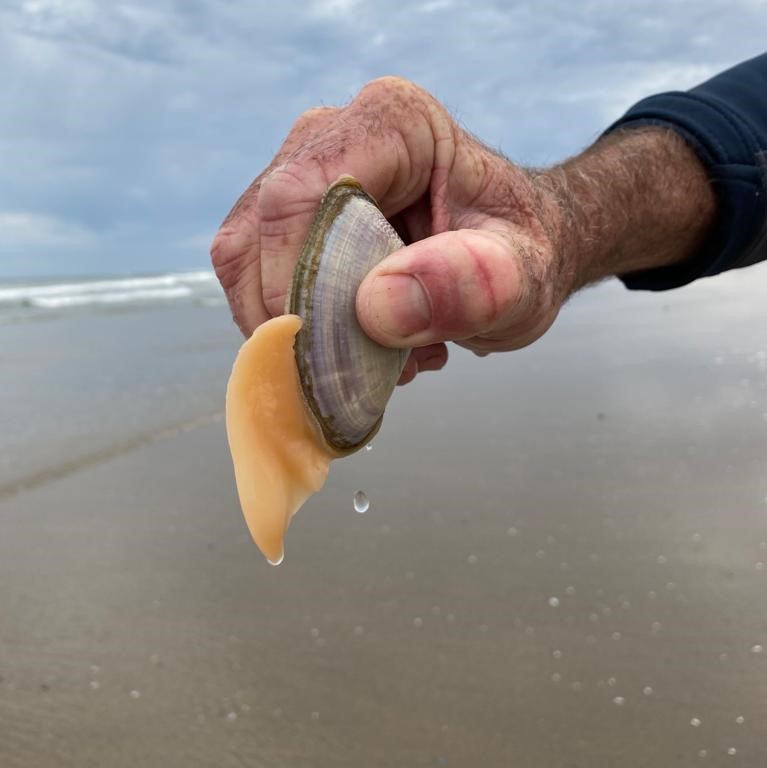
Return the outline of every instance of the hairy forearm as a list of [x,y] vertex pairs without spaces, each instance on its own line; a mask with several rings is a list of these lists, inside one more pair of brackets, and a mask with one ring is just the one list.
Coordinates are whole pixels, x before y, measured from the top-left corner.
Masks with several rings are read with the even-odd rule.
[[703,168],[691,149],[672,131],[660,128],[643,128],[617,132],[602,139],[584,152],[560,165],[532,174],[535,184],[557,213],[553,234],[554,246],[563,269],[568,272],[571,291],[604,278],[680,262],[693,255],[702,244],[714,220],[717,200]]

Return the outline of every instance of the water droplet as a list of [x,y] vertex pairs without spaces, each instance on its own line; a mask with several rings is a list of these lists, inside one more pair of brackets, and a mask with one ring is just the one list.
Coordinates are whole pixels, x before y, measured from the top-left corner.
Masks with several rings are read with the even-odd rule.
[[743,716],[737,716],[735,719],[736,724],[741,725],[744,723],[745,719]]
[[319,712],[317,711],[313,711],[311,714],[311,719],[314,721],[318,721],[320,716]]
[[315,638],[319,637],[320,633],[319,629],[315,627],[310,630],[310,635],[314,638]]
[[566,594],[570,596],[575,595],[576,589],[572,586],[567,586],[565,590]]
[[423,619],[419,617],[413,618],[413,622],[414,626],[419,628],[423,626]]
[[553,658],[558,660],[562,658],[563,655],[561,650],[554,650],[552,653]]
[[90,681],[90,688],[94,690],[98,690],[100,687],[100,682],[97,680],[94,680]]
[[545,556],[545,551],[541,549],[536,551],[535,556],[538,559],[543,559]]
[[701,727],[699,726],[703,723],[702,722],[698,717],[693,717],[690,721],[691,726],[696,727]]
[[372,451],[373,449],[373,444],[371,443],[367,445],[366,446],[365,450],[368,452]]
[[652,687],[650,686],[645,686],[642,691],[645,696],[649,696],[653,695],[654,691]]
[[518,530],[517,528],[512,526],[508,528],[506,532],[509,536],[513,537],[517,535],[518,534]]
[[556,684],[560,683],[562,678],[562,677],[560,673],[553,673],[551,676],[551,680]]
[[617,632],[613,632],[611,636],[614,641],[618,641],[622,639],[622,635],[620,632],[616,631]]
[[135,689],[130,691],[130,697],[135,700],[135,699],[139,699],[141,697],[141,693],[137,690],[136,691]]
[[620,706],[624,705],[626,701],[625,697],[621,696],[617,696],[613,698],[613,703],[619,706]]
[[629,610],[631,606],[630,602],[627,600],[623,600],[621,603],[621,608],[625,610]]
[[472,565],[477,563],[478,559],[478,557],[474,554],[470,554],[467,558],[467,562]]
[[599,615],[596,613],[590,613],[589,616],[589,621],[593,623],[597,623],[599,620]]
[[578,691],[582,690],[582,683],[578,681],[574,681],[571,685],[571,689],[574,691]]
[[656,559],[656,561],[659,565],[663,565],[667,563],[667,560],[666,556],[662,555],[658,555]]
[[614,677],[610,677],[607,681],[608,686],[613,687],[617,684],[617,679]]
[[737,754],[737,749],[734,747],[730,747],[727,749],[727,753],[729,756],[733,756]]
[[369,508],[370,504],[369,500],[365,492],[361,491],[357,491],[354,495],[353,500],[353,504],[355,511],[361,514],[367,512]]
[[698,756],[701,758],[706,758],[709,752],[705,749],[700,749],[698,752]]
[[271,565],[273,566],[277,566],[281,565],[284,560],[284,552],[282,552],[279,556],[279,557],[274,560],[273,560],[267,558],[267,562]]
[[233,721],[237,720],[238,716],[236,712],[235,711],[231,711],[227,713],[226,718],[229,721]]
[[760,654],[762,653],[764,649],[762,645],[760,644],[756,644],[751,647],[751,652],[755,654]]
[[555,608],[559,607],[560,603],[559,599],[556,597],[549,597],[548,602],[549,606]]

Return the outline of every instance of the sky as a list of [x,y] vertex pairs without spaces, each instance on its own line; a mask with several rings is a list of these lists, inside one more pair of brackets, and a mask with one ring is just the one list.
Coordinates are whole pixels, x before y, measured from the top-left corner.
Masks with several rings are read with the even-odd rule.
[[469,130],[520,164],[551,164],[581,150],[638,98],[660,91],[689,88],[721,70],[767,49],[767,0],[666,0],[660,1],[550,0],[505,3],[500,0],[269,0],[0,0],[0,277],[150,273],[209,266],[209,241],[236,198],[272,157],[300,113],[313,106],[346,104],[368,80],[388,73],[408,77],[434,93]]

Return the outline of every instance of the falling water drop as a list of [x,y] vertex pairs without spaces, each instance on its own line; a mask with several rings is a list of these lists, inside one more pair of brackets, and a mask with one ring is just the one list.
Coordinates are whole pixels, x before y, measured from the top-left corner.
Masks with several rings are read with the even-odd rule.
[[650,686],[645,686],[643,689],[643,694],[646,696],[651,696],[654,692],[653,688]]
[[373,447],[373,444],[371,443],[365,446],[367,447],[365,448],[366,452],[368,452],[372,451]]
[[727,753],[729,756],[733,756],[737,754],[737,750],[735,747],[731,747],[727,749]]
[[739,716],[735,718],[735,720],[736,724],[741,725],[744,723],[745,719],[743,716]]
[[615,696],[612,702],[618,706],[621,706],[625,704],[626,700],[625,697],[621,696]]
[[764,649],[762,645],[760,644],[756,644],[751,647],[751,652],[755,654],[760,654],[762,653]]
[[703,723],[702,722],[698,717],[693,717],[690,722],[691,726],[696,727],[701,727],[699,726]]
[[559,607],[560,603],[559,599],[556,597],[551,597],[548,599],[548,603],[550,607],[555,608]]
[[353,501],[355,511],[361,514],[367,512],[369,508],[370,504],[369,500],[366,494],[362,491],[358,491],[354,494]]

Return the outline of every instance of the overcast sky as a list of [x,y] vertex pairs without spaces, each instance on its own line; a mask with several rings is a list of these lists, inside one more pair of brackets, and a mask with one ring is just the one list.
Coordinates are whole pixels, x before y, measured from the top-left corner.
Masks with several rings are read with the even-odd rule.
[[557,0],[510,2],[486,0],[269,0],[0,0],[0,276],[150,272],[207,266],[209,242],[219,222],[242,190],[270,159],[297,115],[313,105],[345,103],[369,79],[385,74],[405,75],[434,92],[470,130],[520,163],[551,163],[582,148],[636,99],[654,92],[690,87],[719,70],[767,49],[767,0],[671,0],[640,2]]

